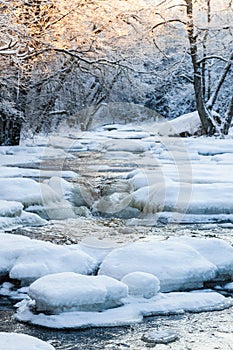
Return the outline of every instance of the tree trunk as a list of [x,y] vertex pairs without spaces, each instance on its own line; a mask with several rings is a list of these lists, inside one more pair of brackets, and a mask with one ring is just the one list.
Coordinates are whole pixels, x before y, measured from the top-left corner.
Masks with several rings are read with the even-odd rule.
[[190,50],[193,68],[194,74],[194,86],[196,105],[197,109],[202,125],[204,132],[208,135],[213,135],[215,132],[215,127],[212,121],[210,112],[208,110],[205,104],[203,93],[202,74],[202,70],[200,65],[198,62],[198,48],[197,37],[194,32],[193,9],[193,5],[192,0],[185,0],[187,5],[187,10],[186,8],[187,13],[188,21],[187,20],[186,30],[190,46]]
[[222,130],[223,135],[227,135],[233,118],[233,95],[232,95],[229,108],[228,112],[224,121],[223,127]]
[[0,118],[0,145],[7,145],[12,146],[19,145],[21,128],[22,124],[20,120],[16,120],[13,118],[6,117],[1,115]]

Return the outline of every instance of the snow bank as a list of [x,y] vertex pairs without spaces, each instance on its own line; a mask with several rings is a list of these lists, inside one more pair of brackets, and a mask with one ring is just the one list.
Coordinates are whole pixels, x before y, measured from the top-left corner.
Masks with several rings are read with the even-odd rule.
[[216,277],[217,267],[206,259],[193,248],[180,240],[175,242],[165,241],[160,242],[156,241],[148,242],[136,242],[115,250],[107,255],[100,267],[99,274],[109,276],[120,280],[129,273],[138,271],[153,274],[160,280],[161,291],[164,292],[191,289],[203,287],[203,282],[212,280]]
[[39,339],[25,334],[21,334],[11,333],[0,332],[0,348],[3,350],[55,350],[55,348],[51,345]]
[[169,136],[180,135],[187,136],[194,135],[200,131],[201,129],[201,123],[200,118],[198,114],[198,112],[194,111],[196,112],[189,113],[176,118],[172,120],[163,122],[156,125],[157,131],[159,135],[164,136]]
[[47,242],[36,240],[32,240],[26,237],[8,234],[2,234],[0,237],[0,276],[5,276],[9,274],[10,278],[20,280],[23,285],[27,284],[45,275],[49,274],[69,271],[84,274],[92,274],[97,267],[97,262],[87,254],[79,249],[78,245],[64,246],[60,246]]
[[28,293],[31,299],[35,301],[35,310],[55,314],[67,311],[101,311],[105,309],[116,307],[122,305],[121,299],[127,297],[127,286],[124,284],[112,278],[104,276],[85,276],[69,272],[67,272],[43,277],[34,282],[29,288],[29,292]]

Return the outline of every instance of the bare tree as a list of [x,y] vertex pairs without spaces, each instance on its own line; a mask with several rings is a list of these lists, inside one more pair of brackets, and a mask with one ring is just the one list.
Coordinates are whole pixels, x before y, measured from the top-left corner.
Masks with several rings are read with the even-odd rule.
[[[182,8],[182,16],[177,16],[174,10],[172,19],[163,17],[153,28],[153,32],[158,28],[162,26],[173,26],[173,30],[178,30],[180,23],[184,25],[189,44],[189,52],[191,59],[193,70],[193,83],[195,95],[196,105],[201,121],[204,133],[211,135],[215,133],[222,134],[227,134],[232,120],[232,111],[231,102],[229,104],[229,108],[221,115],[214,110],[216,101],[219,97],[222,88],[228,76],[230,78],[230,72],[232,64],[233,52],[229,52],[226,44],[223,52],[219,55],[217,47],[221,42],[214,42],[214,53],[212,49],[208,52],[208,48],[213,47],[213,39],[210,45],[208,43],[208,38],[225,34],[225,38],[231,39],[232,22],[225,22],[224,13],[219,13],[220,23],[217,22],[214,26],[212,22],[211,9],[212,2],[216,4],[215,0],[207,0],[205,8],[200,9],[201,1],[187,0],[181,1],[169,7],[170,11],[173,8]],[[211,75],[217,74],[214,71],[216,66],[221,69],[217,83],[211,82]],[[224,62],[225,66],[213,65],[212,61]],[[232,16],[231,4],[227,4],[230,6],[227,10]],[[208,85],[206,85],[206,74],[208,74]],[[202,20],[197,20],[199,15]],[[204,52],[200,49],[204,46]],[[229,100],[233,98],[230,95]],[[208,65],[208,70],[205,69]]]

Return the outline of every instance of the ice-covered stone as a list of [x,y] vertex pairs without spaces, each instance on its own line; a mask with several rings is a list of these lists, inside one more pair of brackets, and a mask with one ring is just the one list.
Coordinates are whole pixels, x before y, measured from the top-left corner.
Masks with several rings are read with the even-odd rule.
[[158,344],[167,344],[176,340],[180,337],[178,335],[176,332],[169,330],[164,330],[162,331],[150,331],[142,335],[141,339],[145,342],[149,343]]

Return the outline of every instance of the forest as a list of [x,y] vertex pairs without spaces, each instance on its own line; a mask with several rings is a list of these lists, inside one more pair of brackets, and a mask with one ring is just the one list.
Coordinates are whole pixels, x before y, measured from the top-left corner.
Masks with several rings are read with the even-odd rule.
[[16,145],[25,134],[29,137],[39,133],[48,133],[55,130],[63,122],[87,131],[96,124],[103,124],[108,121],[130,122],[162,117],[170,119],[192,111],[198,110],[202,126],[202,134],[213,135],[228,135],[233,113],[232,74],[232,42],[233,4],[231,0],[138,0],[68,0],[0,0],[0,26],[1,30],[0,45],[0,145]]

